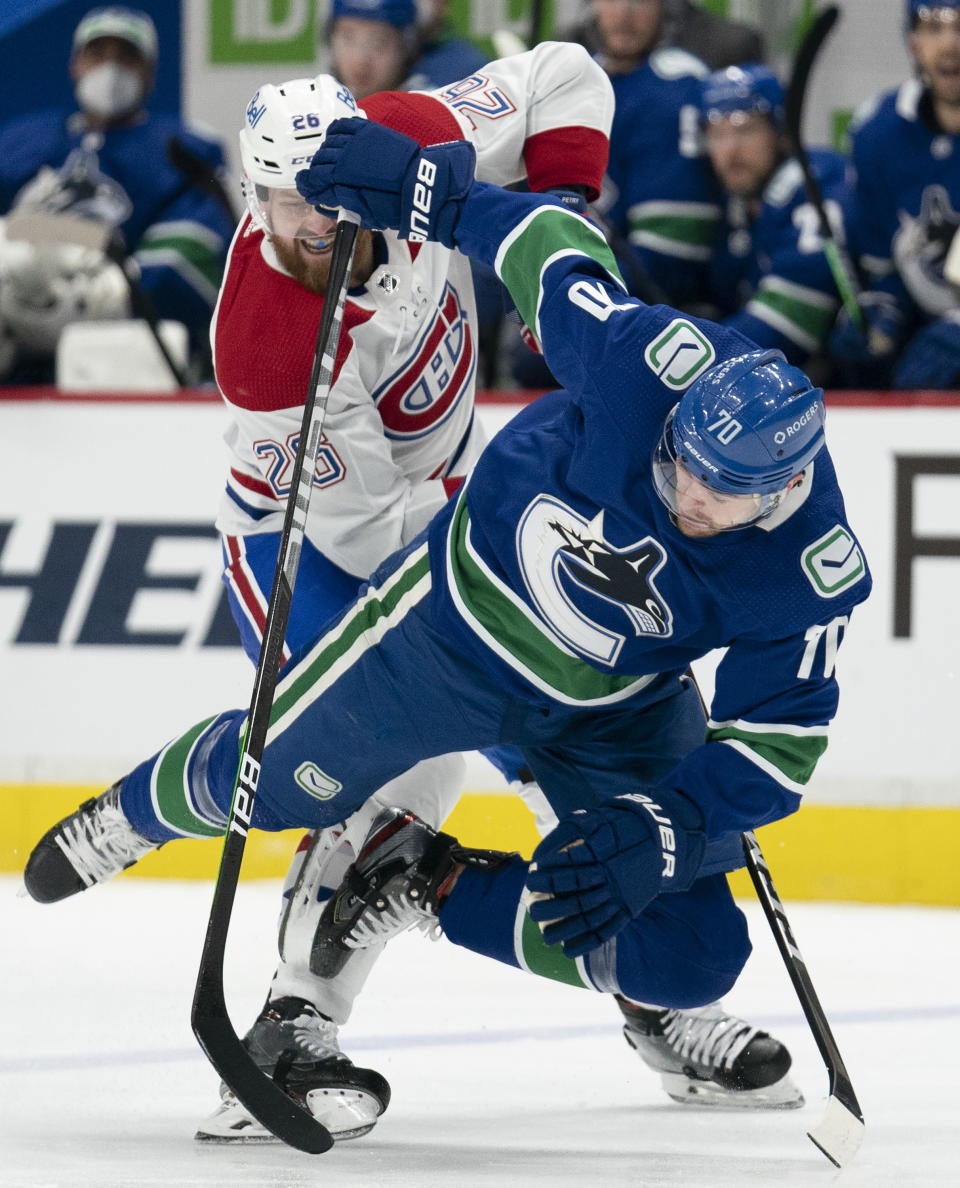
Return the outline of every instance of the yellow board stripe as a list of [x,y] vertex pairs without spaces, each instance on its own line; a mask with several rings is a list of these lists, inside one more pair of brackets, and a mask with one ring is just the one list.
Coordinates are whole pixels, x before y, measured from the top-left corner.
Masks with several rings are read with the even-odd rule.
[[[960,906],[960,808],[904,808],[819,806],[808,803],[798,814],[757,831],[779,893],[786,900],[826,900]],[[0,872],[20,872],[33,845],[49,827],[103,788],[36,785],[0,785]],[[506,794],[472,793],[463,796],[444,827],[468,845],[518,851],[529,856],[538,841],[531,814],[520,799]],[[223,844],[215,839],[174,842],[147,856],[121,877],[160,877],[214,880]],[[281,878],[285,873],[301,831],[276,834],[251,832],[244,857],[244,878]],[[746,872],[738,872],[730,878],[737,897],[751,898],[753,894]]]

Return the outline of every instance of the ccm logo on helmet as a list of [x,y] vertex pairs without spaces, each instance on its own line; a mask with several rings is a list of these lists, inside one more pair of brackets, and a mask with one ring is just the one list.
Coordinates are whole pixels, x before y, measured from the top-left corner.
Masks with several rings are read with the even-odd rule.
[[432,205],[433,187],[436,177],[436,165],[425,158],[421,158],[418,165],[413,195],[413,209],[410,216],[410,227],[408,239],[413,242],[426,242],[430,224],[429,217]]
[[779,445],[785,442],[813,419],[818,414],[820,407],[820,401],[815,401],[806,412],[803,413],[800,417],[784,430],[778,431],[774,436],[775,443]]

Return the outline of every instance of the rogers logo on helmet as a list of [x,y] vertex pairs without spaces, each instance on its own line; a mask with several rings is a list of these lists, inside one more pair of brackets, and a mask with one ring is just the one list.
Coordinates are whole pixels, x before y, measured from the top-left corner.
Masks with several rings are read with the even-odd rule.
[[816,416],[820,408],[820,401],[815,401],[802,415],[784,430],[777,431],[774,437],[774,442],[779,445],[782,444],[795,434],[797,433]]

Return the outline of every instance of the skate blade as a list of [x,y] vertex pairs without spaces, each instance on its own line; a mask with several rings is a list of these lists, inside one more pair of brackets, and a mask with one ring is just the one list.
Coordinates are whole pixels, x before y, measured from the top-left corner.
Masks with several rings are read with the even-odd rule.
[[281,1140],[277,1139],[274,1135],[268,1132],[260,1132],[249,1133],[241,1131],[231,1134],[212,1134],[199,1130],[194,1135],[195,1141],[213,1145],[238,1145],[279,1144]]
[[[307,1104],[313,1116],[329,1130],[335,1142],[347,1141],[361,1137],[373,1129],[382,1110],[381,1102],[376,1096],[361,1090],[338,1087],[325,1087],[312,1090],[307,1094]],[[281,1141],[253,1118],[235,1101],[224,1104],[200,1125],[194,1136],[197,1142],[224,1145],[247,1145],[277,1143]]]
[[382,1111],[382,1103],[375,1095],[358,1090],[333,1087],[309,1090],[306,1099],[311,1114],[330,1131],[336,1141],[345,1141],[363,1136],[373,1129]]
[[692,1080],[681,1074],[660,1073],[663,1086],[671,1100],[683,1105],[718,1110],[787,1110],[801,1108],[805,1103],[802,1093],[788,1075],[770,1086],[753,1090],[734,1090],[726,1089],[712,1082]]

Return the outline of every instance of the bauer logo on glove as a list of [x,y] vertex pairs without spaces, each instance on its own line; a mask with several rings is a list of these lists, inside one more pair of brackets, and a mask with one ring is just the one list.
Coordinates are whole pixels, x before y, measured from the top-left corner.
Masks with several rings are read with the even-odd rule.
[[332,122],[309,167],[297,174],[297,190],[313,206],[327,209],[341,207],[356,213],[365,228],[397,230],[400,238],[416,242],[439,242],[449,248],[454,248],[454,232],[462,206],[473,182],[476,153],[472,144],[460,140],[421,148],[415,139],[371,121],[345,117]]
[[656,799],[641,793],[624,794],[587,810],[577,810],[560,819],[557,826],[536,848],[527,876],[525,901],[530,916],[540,927],[547,944],[561,944],[567,957],[579,957],[611,939],[661,892],[687,889],[696,876],[706,845],[700,808],[679,792],[658,789]]

